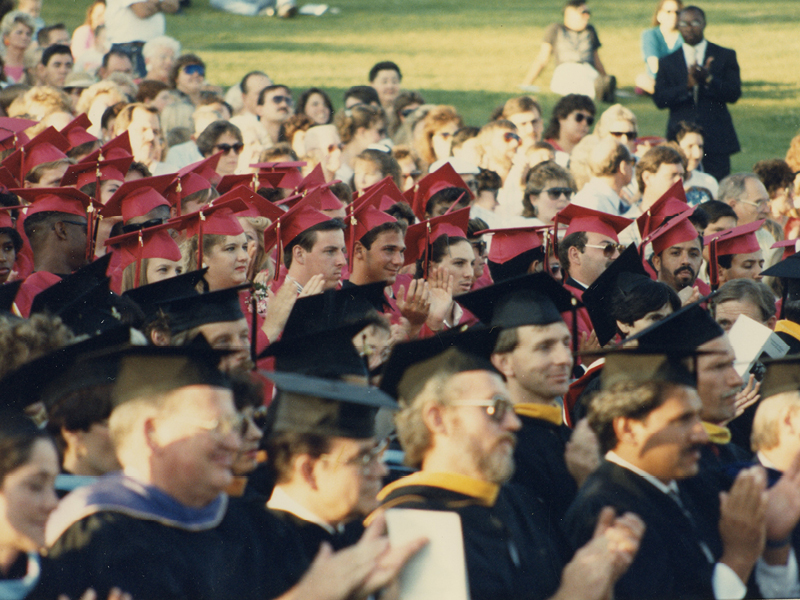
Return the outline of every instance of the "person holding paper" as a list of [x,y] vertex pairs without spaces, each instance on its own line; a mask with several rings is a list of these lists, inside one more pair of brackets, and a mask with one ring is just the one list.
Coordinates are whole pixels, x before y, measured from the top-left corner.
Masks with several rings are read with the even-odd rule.
[[730,331],[737,319],[742,314],[767,327],[774,330],[777,322],[776,307],[774,294],[766,284],[747,278],[741,278],[729,281],[720,287],[716,295],[709,302],[710,308],[715,319],[726,332]]
[[567,563],[562,534],[548,527],[547,516],[541,504],[516,487],[503,485],[514,472],[513,450],[520,425],[503,379],[488,360],[497,335],[488,329],[448,335],[446,341],[434,338],[398,345],[388,361],[381,387],[399,399],[401,409],[396,418],[398,435],[406,455],[406,463],[421,470],[386,486],[379,495],[383,509],[401,508],[452,511],[460,515],[471,600],[568,598],[573,599],[606,598],[615,582],[634,558],[642,532],[640,520],[633,515],[616,516],[604,511],[592,540]]

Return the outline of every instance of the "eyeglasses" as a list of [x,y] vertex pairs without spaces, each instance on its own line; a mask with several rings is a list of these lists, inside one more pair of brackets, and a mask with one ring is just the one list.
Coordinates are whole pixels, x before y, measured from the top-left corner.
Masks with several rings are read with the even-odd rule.
[[474,241],[470,242],[473,248],[477,251],[480,256],[483,256],[487,248],[487,245],[485,241]]
[[512,141],[513,140],[520,144],[521,140],[520,136],[515,133],[510,131],[506,131],[503,136],[504,141],[508,143]]
[[440,131],[433,135],[437,135],[446,140],[450,138],[454,135],[452,132],[444,131]]
[[61,222],[64,223],[80,226],[82,228],[84,232],[88,232],[88,222],[71,221],[71,220],[62,219]]
[[594,121],[594,116],[585,114],[584,113],[576,112],[574,115],[574,119],[576,123],[580,123],[586,120],[588,126],[593,125]]
[[765,207],[769,205],[769,199],[763,199],[763,198],[755,202],[743,200],[739,200],[739,202],[747,204],[755,207],[760,209]]
[[183,67],[183,72],[188,75],[199,75],[203,77],[205,76],[205,66],[198,64],[191,64]]
[[274,104],[278,105],[282,103],[286,103],[287,105],[292,106],[293,104],[293,100],[291,96],[277,95],[273,95],[275,96],[271,96],[271,100]]
[[609,136],[610,135],[616,138],[626,137],[629,140],[636,139],[638,132],[635,130],[631,131],[623,132],[609,132]]
[[556,275],[561,272],[561,266],[557,264],[554,264],[550,265],[550,272],[552,275]]
[[616,254],[621,253],[625,250],[626,246],[622,244],[616,243],[608,243],[599,245],[593,244],[584,244],[585,247],[600,249],[603,251],[603,255],[607,258],[612,258]]
[[332,144],[328,145],[327,150],[329,154],[337,150],[342,150],[345,146],[341,143],[335,143],[337,144]]
[[591,15],[591,11],[589,9],[585,9],[581,11],[582,16],[583,15]]
[[413,114],[417,109],[415,108],[406,108],[399,112],[401,116],[406,118]]
[[503,396],[494,396],[490,399],[471,399],[454,401],[449,404],[453,406],[468,406],[485,407],[487,415],[494,421],[498,423],[502,422],[509,411],[513,411],[513,403],[507,398]]
[[573,193],[572,189],[568,187],[554,187],[543,191],[547,193],[550,200],[552,201],[556,201],[560,199],[562,195],[569,201]]
[[157,218],[146,221],[142,223],[123,225],[122,229],[123,233],[128,233],[141,230],[158,225],[162,224],[165,220],[161,218]]
[[[373,464],[381,462],[389,444],[389,439],[387,438],[378,443],[375,447],[362,451],[347,460],[341,460],[341,456],[333,461],[346,466],[354,466],[358,468],[363,472],[365,471]],[[330,456],[324,454],[319,458]]]
[[222,418],[212,420],[208,422],[199,424],[199,428],[211,434],[217,438],[222,438],[232,433],[236,433],[239,437],[243,434],[247,426],[245,418],[240,413],[235,413]]
[[477,194],[479,186],[480,185],[478,180],[477,179],[473,179],[467,182],[466,183],[467,187],[473,192]]
[[245,433],[251,423],[263,431],[266,426],[266,419],[268,410],[266,406],[262,405],[249,411],[246,407],[242,412],[242,434]]
[[218,151],[221,151],[226,154],[232,150],[238,155],[243,151],[244,145],[242,142],[237,142],[232,145],[223,143],[224,144],[216,144],[214,148]]
[[699,20],[685,21],[682,20],[678,22],[678,26],[681,27],[689,27],[687,26],[696,27],[700,27],[704,24],[703,21]]

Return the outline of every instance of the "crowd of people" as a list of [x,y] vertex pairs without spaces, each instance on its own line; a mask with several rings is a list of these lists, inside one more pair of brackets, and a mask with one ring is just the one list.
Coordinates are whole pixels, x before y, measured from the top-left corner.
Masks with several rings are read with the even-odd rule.
[[644,135],[632,110],[613,102],[615,85],[598,56],[599,41],[584,0],[566,2],[563,23],[551,27],[524,83],[532,84],[555,55],[554,90],[563,95],[547,118],[534,96],[511,97],[480,127],[467,126],[454,106],[427,104],[421,92],[402,89],[402,69],[393,61],[378,62],[338,105],[317,86],[298,94],[255,69],[226,92],[206,80],[203,60],[166,35],[163,14],[179,10],[177,0],[95,0],[77,31],[37,21],[40,2],[24,0],[0,22],[6,85],[0,95],[0,437],[0,598],[299,598],[409,598],[410,573],[422,573],[448,523],[444,518],[411,540],[396,528],[417,531],[402,508],[458,515],[464,551],[437,553],[467,573],[467,582],[449,581],[465,600],[800,597],[800,267],[799,236],[800,135],[781,159],[763,157],[750,172],[731,173],[729,156],[739,149],[727,106],[742,94],[735,53],[705,40],[702,9],[662,0],[643,39],[645,73],[636,83],[670,114],[666,136]]

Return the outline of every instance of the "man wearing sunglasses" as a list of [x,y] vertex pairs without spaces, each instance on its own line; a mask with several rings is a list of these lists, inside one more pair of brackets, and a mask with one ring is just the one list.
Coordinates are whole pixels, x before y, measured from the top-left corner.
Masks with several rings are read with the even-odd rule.
[[257,111],[261,125],[265,128],[268,135],[273,144],[279,140],[281,126],[286,122],[293,113],[293,99],[289,88],[282,85],[272,85],[264,88],[260,93],[258,98]]
[[521,86],[531,86],[548,64],[551,54],[555,55],[556,66],[551,83],[551,90],[559,95],[577,94],[586,95],[593,99],[601,99],[605,102],[613,103],[616,82],[614,76],[608,76],[600,59],[598,51],[601,44],[594,28],[589,22],[591,15],[585,0],[567,0],[564,6],[564,17],[563,24],[553,23],[547,30],[539,53],[533,62]]
[[610,137],[599,142],[591,152],[589,158],[589,166],[592,173],[592,178],[574,197],[573,204],[619,216],[627,212],[629,205],[623,201],[620,195],[622,191],[632,180],[635,162],[627,147],[614,138]]
[[[620,559],[621,572],[636,551],[639,536],[635,517],[625,516],[611,524],[613,517],[598,528],[596,539],[575,554],[572,563],[565,563],[561,534],[548,526],[546,511],[520,488],[504,485],[514,472],[514,449],[520,424],[503,378],[487,359],[495,338],[489,329],[452,335],[447,345],[435,338],[398,345],[388,362],[381,387],[398,398],[401,408],[395,420],[406,463],[421,470],[386,486],[379,495],[383,507],[451,511],[460,515],[470,596],[475,600],[494,598],[541,599],[553,597],[602,598],[619,574],[612,574],[607,561]],[[622,536],[626,550],[618,555],[606,542],[607,526]],[[596,562],[591,568],[584,563],[591,555]],[[590,571],[594,581],[584,579]]]

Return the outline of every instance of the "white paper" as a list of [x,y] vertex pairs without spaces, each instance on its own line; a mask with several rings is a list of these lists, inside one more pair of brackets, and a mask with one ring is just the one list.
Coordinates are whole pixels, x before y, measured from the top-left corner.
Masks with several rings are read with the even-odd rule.
[[734,350],[736,356],[734,367],[738,374],[745,380],[753,365],[764,352],[773,358],[777,358],[786,354],[789,350],[789,346],[769,328],[744,315],[740,314],[728,334],[729,340]]
[[409,561],[399,577],[400,591],[400,600],[469,600],[469,595],[460,516],[454,512],[407,509],[391,509],[386,512],[386,519],[391,545],[401,545],[425,536],[430,542]]

